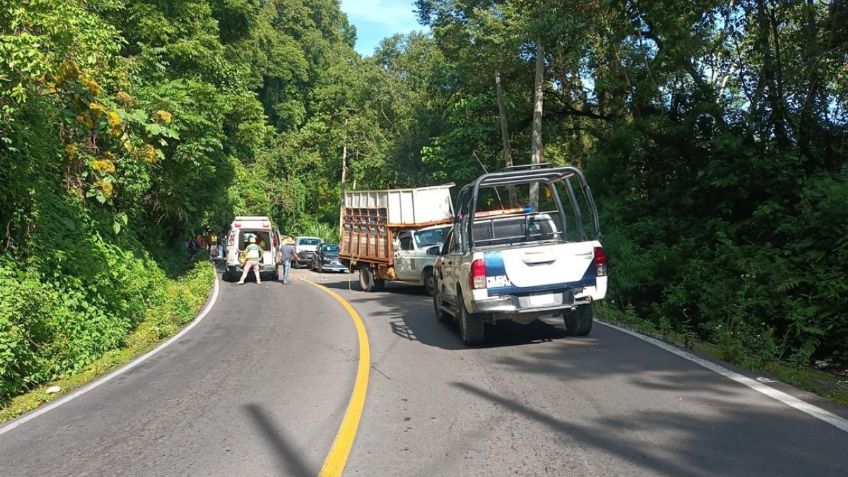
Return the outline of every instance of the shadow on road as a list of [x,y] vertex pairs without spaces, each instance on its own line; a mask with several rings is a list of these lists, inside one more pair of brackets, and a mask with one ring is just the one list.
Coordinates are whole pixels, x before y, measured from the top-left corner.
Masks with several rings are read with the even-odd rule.
[[[335,278],[321,276],[321,284],[331,289],[357,292],[349,301],[355,305],[360,304],[363,309],[367,303],[379,303],[382,309],[378,312],[369,312],[369,316],[383,318],[394,334],[404,339],[448,350],[464,350],[469,348],[460,339],[457,323],[438,323],[434,313],[432,299],[422,287],[403,284],[387,283],[385,291],[368,293],[361,292],[356,274]],[[566,339],[565,329],[561,319],[554,318],[543,320],[537,320],[526,325],[506,321],[486,326],[486,340],[484,345],[477,348],[491,348],[530,345],[557,340]],[[578,341],[582,338],[566,338]]]
[[281,475],[311,476],[317,475],[317,469],[311,469],[301,458],[298,451],[290,445],[281,427],[275,424],[270,416],[257,404],[248,404],[243,406],[244,410],[266,441],[272,453],[277,459]]
[[[557,416],[464,382],[452,382],[452,386],[479,398],[494,403],[526,418],[541,424],[560,435],[565,442],[593,448],[628,462],[637,474],[684,476],[739,475],[795,476],[800,475],[845,475],[845,462],[833,457],[843,455],[839,448],[846,443],[843,435],[835,429],[828,430],[826,436],[821,434],[822,426],[801,414],[785,413],[783,409],[735,405],[731,402],[723,402],[721,413],[704,415],[667,411],[647,413],[641,412],[604,415],[579,421],[563,420]],[[644,433],[673,436],[670,440],[650,443],[643,439]],[[812,438],[800,442],[794,437],[803,435]],[[716,459],[716,455],[726,456]]]

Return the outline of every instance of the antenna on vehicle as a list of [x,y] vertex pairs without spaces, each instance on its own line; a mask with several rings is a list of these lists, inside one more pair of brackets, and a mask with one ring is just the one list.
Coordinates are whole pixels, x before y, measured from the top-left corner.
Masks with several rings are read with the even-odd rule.
[[477,151],[476,150],[472,150],[472,154],[473,156],[477,161],[479,165],[480,165],[484,172],[488,174],[488,171],[481,161],[477,155]]
[[[472,154],[486,174],[488,174],[487,170],[477,155],[477,151],[476,150],[472,150]],[[504,206],[503,205],[502,200],[499,194],[497,186],[493,187],[493,188],[499,202],[500,208],[501,206],[502,211],[505,210]]]

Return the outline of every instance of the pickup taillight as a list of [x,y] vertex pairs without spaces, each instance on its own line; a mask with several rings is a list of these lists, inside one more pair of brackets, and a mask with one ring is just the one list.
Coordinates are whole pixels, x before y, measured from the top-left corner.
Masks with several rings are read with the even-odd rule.
[[596,276],[607,276],[607,260],[604,249],[601,247],[594,247],[594,260],[596,267]]
[[469,278],[469,284],[472,289],[481,289],[486,288],[486,270],[485,261],[482,259],[477,259],[472,261],[471,266],[471,272]]

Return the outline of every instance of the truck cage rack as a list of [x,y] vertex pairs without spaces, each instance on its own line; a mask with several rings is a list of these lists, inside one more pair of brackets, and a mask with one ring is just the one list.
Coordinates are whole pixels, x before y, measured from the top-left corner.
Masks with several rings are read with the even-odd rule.
[[[563,183],[571,203],[579,235],[585,238],[586,234],[583,227],[583,214],[580,208],[572,182],[568,179],[575,178],[586,200],[598,239],[601,235],[597,209],[589,186],[580,170],[572,166],[562,166],[554,167],[547,163],[539,163],[507,167],[500,171],[486,173],[480,176],[474,181],[462,187],[459,193],[456,210],[458,222],[467,220],[465,225],[467,229],[466,233],[470,243],[474,244],[472,226],[474,222],[480,187],[489,187],[508,186],[538,182],[552,185],[558,182]],[[559,196],[554,194],[558,209],[564,210]],[[562,216],[563,224],[566,218]]]

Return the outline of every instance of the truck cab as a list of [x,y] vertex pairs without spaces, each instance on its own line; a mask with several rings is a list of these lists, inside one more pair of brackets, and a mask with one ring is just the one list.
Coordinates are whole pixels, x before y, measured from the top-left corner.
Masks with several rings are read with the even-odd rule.
[[424,286],[429,295],[433,295],[435,288],[435,284],[433,276],[433,268],[439,251],[443,245],[445,236],[451,227],[447,225],[439,225],[418,229],[400,230],[394,243],[394,268],[395,280],[419,284]]
[[461,189],[455,217],[436,265],[434,304],[435,313],[440,320],[458,320],[463,341],[471,346],[484,341],[485,324],[507,319],[526,324],[540,317],[563,316],[567,334],[580,336],[590,333],[593,320],[592,303],[605,297],[607,284],[606,257],[600,241],[601,237],[597,211],[590,189],[581,172],[573,167],[553,167],[546,165],[512,167],[500,172],[487,173]]

